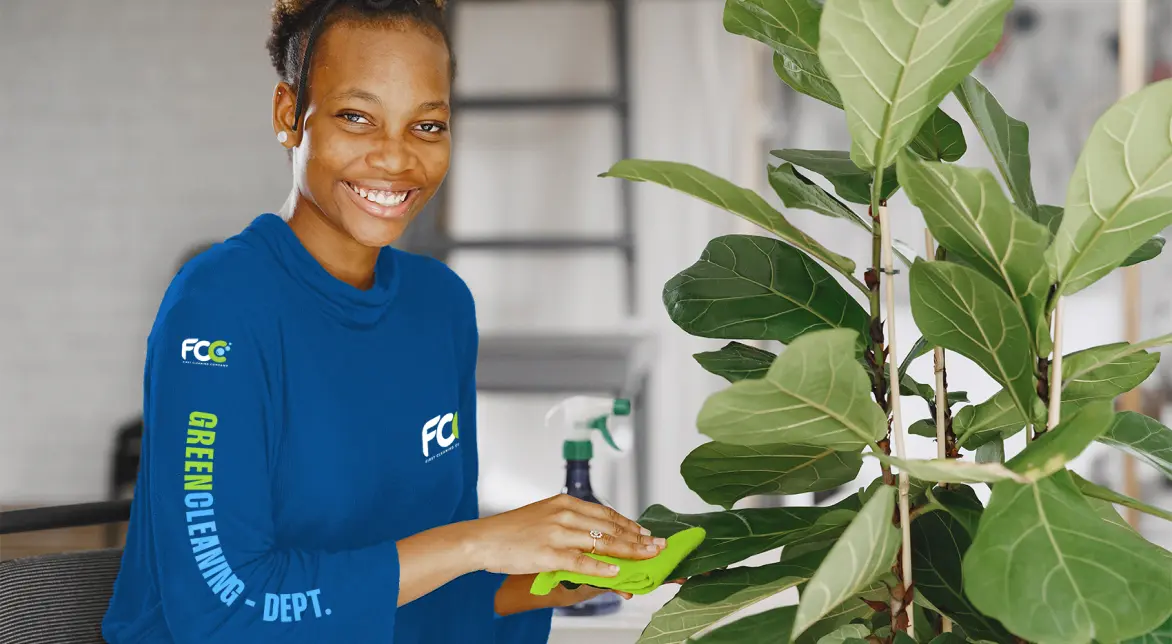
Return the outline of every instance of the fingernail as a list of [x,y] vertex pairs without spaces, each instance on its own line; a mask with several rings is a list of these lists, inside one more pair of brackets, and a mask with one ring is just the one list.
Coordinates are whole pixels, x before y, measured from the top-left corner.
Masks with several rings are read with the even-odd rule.
[[645,536],[649,536],[651,535],[651,531],[645,528],[640,526],[640,530],[641,534]]
[[613,575],[617,575],[619,571],[619,567],[614,565],[612,565],[608,567],[608,572]]
[[657,538],[652,542],[656,545],[662,547],[666,547],[666,539],[662,538]]
[[651,544],[644,546],[644,550],[648,552],[655,553],[659,552],[659,548],[655,545],[649,545]]

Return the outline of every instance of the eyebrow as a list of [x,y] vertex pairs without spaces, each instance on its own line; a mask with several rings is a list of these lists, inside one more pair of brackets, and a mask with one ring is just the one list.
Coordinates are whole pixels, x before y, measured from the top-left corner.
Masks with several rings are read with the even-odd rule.
[[[384,102],[376,95],[370,92],[359,89],[352,89],[337,94],[335,98],[350,98],[374,103],[380,105]],[[450,107],[447,101],[441,100],[424,102],[419,105],[419,109],[422,111],[441,110],[450,112]]]
[[351,98],[375,103],[381,105],[382,103],[381,99],[376,95],[367,91],[359,89],[350,89],[336,95],[336,98]]

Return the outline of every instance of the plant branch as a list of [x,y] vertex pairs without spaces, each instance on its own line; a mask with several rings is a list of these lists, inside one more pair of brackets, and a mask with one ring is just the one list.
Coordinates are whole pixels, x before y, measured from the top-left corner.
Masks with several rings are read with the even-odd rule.
[[[880,451],[885,454],[890,454],[890,441],[891,423],[889,403],[890,397],[890,384],[883,372],[883,365],[886,360],[880,305],[880,272],[882,257],[882,226],[878,215],[880,203],[877,199],[878,193],[873,190],[872,195],[875,200],[868,213],[872,220],[872,258],[871,267],[865,273],[869,296],[870,313],[868,347],[864,353],[871,374],[873,395],[876,402],[888,417],[888,434],[878,445]],[[895,485],[895,480],[889,466],[882,464],[881,469],[885,485]],[[894,386],[898,388],[898,380]]]
[[[898,376],[898,359],[896,323],[895,288],[890,224],[886,205],[880,204],[879,209],[879,220],[881,231],[882,259],[886,281],[886,299],[888,335],[887,361],[889,369],[891,422],[891,432],[894,436],[897,457],[901,459],[907,458],[905,431],[902,423]],[[907,633],[914,639],[914,617],[911,608],[913,583],[909,501],[909,491],[910,483],[908,473],[901,468],[899,475],[899,522],[902,535],[902,572],[900,576],[903,590],[900,608],[908,611]],[[892,623],[898,625],[897,613],[893,610]],[[877,172],[874,182],[878,184],[881,178]]]
[[910,512],[910,520],[914,520],[920,516],[935,511],[944,510],[944,506],[934,500],[933,500],[917,507]]
[[857,288],[865,294],[870,294],[870,290],[867,285],[863,282],[859,280],[854,275],[844,272],[842,272],[849,282],[851,284]]
[[[951,411],[947,396],[947,382],[945,356],[945,349],[936,345],[933,349],[935,381],[935,395],[936,401],[932,411],[936,421],[937,453],[939,459],[958,458],[959,452],[955,435],[952,430],[952,422]],[[943,259],[944,249],[940,248],[938,254],[935,248],[935,244],[930,231],[925,228],[926,256],[931,257],[939,255],[939,259]]]

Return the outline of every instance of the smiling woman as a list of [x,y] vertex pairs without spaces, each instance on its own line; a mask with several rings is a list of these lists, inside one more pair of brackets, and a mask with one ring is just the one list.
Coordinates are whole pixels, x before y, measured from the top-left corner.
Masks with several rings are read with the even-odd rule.
[[269,42],[270,55],[281,79],[273,95],[273,126],[282,144],[291,150],[295,183],[285,210],[298,236],[349,237],[352,248],[365,247],[365,263],[347,268],[362,275],[370,272],[378,248],[395,242],[435,192],[448,172],[451,151],[450,118],[450,91],[454,67],[441,8],[432,2],[292,2],[280,3],[275,10],[275,28]]
[[[272,126],[292,165],[292,186],[281,212],[261,214],[242,232],[189,261],[168,287],[147,343],[142,458],[121,572],[102,629],[110,644],[192,642],[319,642],[473,643],[497,640],[502,616],[536,616],[548,634],[548,608],[581,602],[603,591],[587,586],[536,596],[529,592],[537,573],[560,570],[612,577],[618,570],[586,553],[629,559],[651,559],[666,543],[608,508],[562,495],[485,519],[478,516],[475,372],[478,342],[474,302],[464,282],[444,264],[392,248],[447,175],[451,151],[450,91],[454,69],[441,4],[431,0],[309,0],[277,2],[268,47],[279,78],[273,97]],[[200,431],[184,430],[199,419]]]

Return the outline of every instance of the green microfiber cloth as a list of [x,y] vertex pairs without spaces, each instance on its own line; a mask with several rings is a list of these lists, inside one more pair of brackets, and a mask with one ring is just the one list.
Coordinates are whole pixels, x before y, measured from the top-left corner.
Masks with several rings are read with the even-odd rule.
[[602,577],[567,571],[546,572],[538,574],[531,587],[531,595],[546,595],[563,581],[622,591],[637,595],[647,594],[660,586],[686,556],[692,553],[705,539],[706,531],[699,527],[693,527],[668,537],[666,547],[653,558],[645,560],[626,560],[595,554],[587,555],[600,561],[619,566],[620,572],[614,577]]

